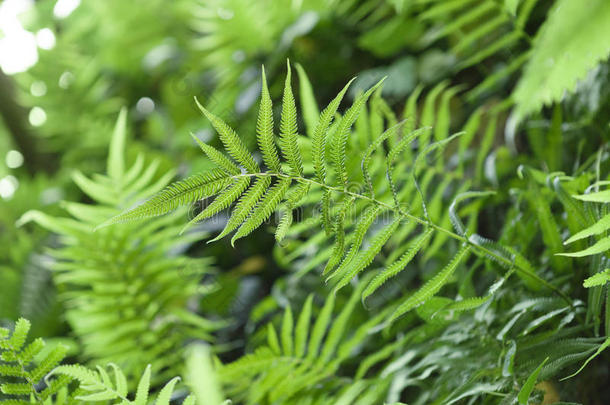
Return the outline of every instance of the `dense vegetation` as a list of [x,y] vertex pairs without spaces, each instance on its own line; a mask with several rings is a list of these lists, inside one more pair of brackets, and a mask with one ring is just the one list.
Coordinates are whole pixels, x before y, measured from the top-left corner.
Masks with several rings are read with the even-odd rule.
[[8,404],[156,403],[193,405],[244,404],[610,404],[610,189],[608,139],[610,131],[610,3],[603,0],[270,0],[84,1],[68,16],[57,16],[56,1],[41,0],[21,17],[28,30],[51,29],[57,40],[29,70],[9,76],[0,71],[0,143],[6,163],[0,169],[0,400]]

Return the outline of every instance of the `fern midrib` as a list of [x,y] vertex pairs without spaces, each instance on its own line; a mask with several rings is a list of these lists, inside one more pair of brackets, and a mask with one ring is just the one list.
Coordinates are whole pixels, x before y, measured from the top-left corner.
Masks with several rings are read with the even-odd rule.
[[572,302],[568,296],[556,287],[539,276],[498,254],[482,246],[473,243],[467,238],[432,222],[431,220],[427,220],[403,211],[396,207],[371,197],[350,191],[345,188],[335,186],[331,186],[311,179],[300,176],[295,176],[282,173],[264,172],[256,173],[243,173],[230,176],[230,178],[237,179],[245,177],[274,177],[291,180],[303,183],[308,183],[312,185],[317,186],[332,192],[337,192],[352,196],[359,199],[366,200],[393,211],[402,217],[432,228],[452,238],[468,245],[476,250],[489,256],[514,268],[522,274],[534,279],[557,294],[572,307]]

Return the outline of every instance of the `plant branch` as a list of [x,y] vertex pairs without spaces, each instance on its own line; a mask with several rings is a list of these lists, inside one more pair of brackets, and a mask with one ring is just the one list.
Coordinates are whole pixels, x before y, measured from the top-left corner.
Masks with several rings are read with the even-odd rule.
[[291,180],[303,183],[307,183],[330,191],[352,196],[359,199],[368,201],[382,207],[393,211],[403,217],[425,226],[430,227],[437,231],[446,234],[447,236],[470,246],[475,250],[483,254],[487,255],[511,268],[514,268],[517,272],[534,279],[539,283],[557,294],[571,306],[572,302],[568,296],[556,287],[528,269],[522,267],[513,261],[481,245],[474,243],[468,238],[436,224],[430,220],[424,219],[404,211],[397,207],[391,205],[372,197],[350,191],[342,187],[330,186],[308,178],[272,172],[261,172],[257,173],[244,173],[232,176],[231,177],[236,179],[246,177],[274,177]]

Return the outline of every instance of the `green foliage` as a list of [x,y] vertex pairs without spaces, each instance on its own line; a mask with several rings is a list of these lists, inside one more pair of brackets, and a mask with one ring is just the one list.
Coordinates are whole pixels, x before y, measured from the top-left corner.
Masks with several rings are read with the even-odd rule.
[[[48,351],[42,338],[38,338],[26,345],[31,322],[21,317],[15,324],[12,334],[8,329],[0,328],[0,390],[2,403],[11,404],[37,403],[42,404],[77,404],[106,402],[111,401],[124,404],[145,405],[151,403],[158,405],[168,405],[180,378],[175,377],[167,382],[155,396],[155,400],[151,402],[151,365],[147,366],[136,385],[128,379],[122,370],[112,362],[106,367],[97,366],[94,370],[78,364],[66,365],[58,365],[65,358],[67,347],[58,345]],[[212,392],[199,390],[193,395],[188,395],[182,402],[186,405],[191,405],[196,402],[202,405],[220,405],[222,401],[218,398],[211,396]],[[193,386],[204,378],[210,378],[211,365],[201,365],[189,367],[189,377]],[[208,354],[196,349],[191,358],[196,361],[206,361]],[[136,387],[133,400],[128,399],[131,385]]]
[[387,316],[388,311],[383,311],[360,325],[350,332],[348,325],[353,325],[353,313],[356,309],[363,285],[355,289],[336,315],[334,312],[337,307],[334,295],[329,296],[316,316],[313,295],[308,296],[295,323],[290,307],[286,308],[282,317],[280,339],[272,322],[267,325],[267,344],[255,348],[253,352],[232,363],[222,366],[219,371],[220,378],[226,383],[236,399],[244,399],[246,403],[274,402],[280,400],[285,401],[297,398],[301,401],[313,401],[318,404],[333,399],[334,403],[341,403],[360,394],[359,404],[377,404],[387,388],[387,381],[379,380],[354,380],[346,377],[338,385],[333,379],[344,362],[353,356],[353,352],[366,341],[371,339],[369,329]]
[[[402,124],[391,128],[381,137],[393,140],[393,147],[382,162],[388,179],[392,181],[396,155],[414,141],[418,139],[420,153],[415,157],[412,167],[413,184],[420,198],[422,218],[404,209],[404,189],[399,191],[393,182],[389,186],[376,179],[377,191],[373,186],[369,193],[376,198],[348,190],[347,143],[352,127],[366,102],[381,84],[379,83],[358,97],[341,118],[326,131],[347,86],[320,115],[317,128],[313,132],[315,180],[304,174],[302,162],[311,163],[304,159],[296,138],[296,109],[291,87],[289,66],[284,91],[279,144],[288,165],[276,173],[277,162],[269,157],[276,154],[269,115],[270,103],[267,87],[263,86],[258,132],[259,144],[264,146],[263,154],[272,166],[269,171],[260,171],[253,157],[234,131],[221,120],[199,104],[201,110],[217,130],[229,155],[246,170],[238,175],[226,169],[226,162],[210,173],[195,175],[199,179],[209,179],[202,183],[189,179],[173,184],[144,203],[109,220],[107,224],[154,216],[172,211],[178,206],[192,203],[200,198],[221,193],[202,214],[203,218],[223,209],[243,195],[233,212],[222,234],[230,232],[231,228],[238,228],[230,243],[249,234],[264,223],[279,207],[284,199],[289,207],[293,207],[312,193],[322,193],[322,218],[331,234],[335,236],[335,243],[323,273],[327,275],[327,281],[334,279],[334,292],[342,288],[370,265],[390,238],[403,225],[407,237],[417,223],[445,236],[468,245],[457,253],[446,267],[432,280],[404,302],[390,318],[390,323],[408,311],[420,305],[439,291],[448,281],[470,246],[480,254],[510,265],[513,260],[489,249],[482,243],[451,231],[432,222],[423,191],[418,182],[418,169],[429,153],[442,148],[456,136],[448,136],[446,123],[440,123],[443,132],[436,131],[433,138],[429,127],[402,134]],[[352,205],[358,202],[351,245],[345,254],[344,244],[345,212],[354,212]],[[377,231],[367,250],[362,248],[364,237],[383,214],[391,214],[392,220],[382,229]],[[536,283],[552,287],[533,273],[527,266],[516,264],[518,272],[534,279]],[[258,189],[256,184],[246,191],[251,177],[261,182],[270,177],[264,189]],[[308,189],[291,189],[292,195],[298,195],[299,199],[288,198],[290,187],[294,183]],[[364,162],[362,176],[367,178],[367,184],[372,185],[371,173],[363,170],[369,164]],[[421,122],[431,121],[433,112],[425,110]],[[290,231],[285,221],[278,229],[284,234]],[[212,184],[230,185],[223,190],[210,188]],[[330,212],[336,208],[335,203],[343,210],[334,216]],[[449,119],[441,109],[438,121]],[[437,248],[444,244],[444,239],[436,239]],[[327,152],[331,156],[332,165],[326,159]],[[394,263],[396,269],[405,267]],[[412,187],[406,185],[405,189],[412,191]],[[388,274],[395,274],[397,270],[391,270]]]
[[131,165],[125,163],[124,149],[127,142],[126,112],[122,111],[117,122],[110,147],[107,174],[89,178],[77,171],[73,177],[77,185],[96,203],[90,204],[64,202],[63,206],[72,218],[52,216],[39,211],[31,211],[22,216],[21,223],[32,221],[60,235],[61,245],[50,253],[56,260],[52,267],[54,280],[69,324],[82,347],[82,358],[102,365],[112,362],[120,366],[130,378],[139,375],[149,363],[159,380],[164,380],[168,374],[176,374],[181,363],[185,341],[194,338],[211,341],[213,331],[222,326],[224,322],[207,320],[191,309],[188,302],[202,296],[203,290],[198,281],[209,272],[209,260],[192,258],[176,253],[176,249],[183,249],[199,236],[198,232],[174,238],[181,226],[174,218],[168,217],[146,225],[119,225],[94,232],[95,227],[101,220],[140,199],[144,195],[164,187],[174,174],[171,170],[159,175],[160,161],[153,161],[148,164],[141,153]]
[[[610,19],[606,4],[542,0],[207,0],[82,2],[68,17],[57,16],[61,1],[40,0],[18,18],[38,44],[38,63],[26,72],[0,78],[0,327],[0,402],[69,405],[89,403],[216,405],[239,404],[400,404],[421,405],[598,404],[610,402],[607,373],[610,320],[608,115],[610,111],[610,85],[606,28]],[[24,153],[21,167],[15,159],[14,148]],[[55,47],[46,46],[52,31]]]
[[522,115],[537,111],[545,104],[560,100],[566,91],[573,91],[577,81],[584,78],[587,73],[601,61],[607,59],[610,54],[610,47],[606,39],[610,34],[608,23],[610,16],[610,7],[606,1],[596,1],[588,3],[586,7],[568,0],[557,1],[550,13],[547,20],[540,30],[535,40],[531,58],[514,93],[518,113]]
[[12,332],[4,328],[0,328],[0,389],[2,402],[20,404],[28,403],[31,397],[38,403],[50,403],[53,396],[64,389],[70,381],[69,377],[55,379],[41,387],[39,384],[46,375],[66,357],[67,348],[61,345],[57,345],[49,350],[45,350],[45,342],[40,338],[26,344],[31,323],[21,317],[16,323]]

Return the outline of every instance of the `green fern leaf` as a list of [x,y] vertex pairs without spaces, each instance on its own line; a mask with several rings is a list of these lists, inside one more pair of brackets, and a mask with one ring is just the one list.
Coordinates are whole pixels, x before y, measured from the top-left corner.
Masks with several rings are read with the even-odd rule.
[[527,405],[529,401],[528,401],[536,383],[537,378],[546,362],[550,359],[547,357],[528,377],[526,381],[520,391],[518,395],[518,401],[520,405]]
[[266,220],[271,216],[284,197],[291,183],[291,179],[282,179],[274,185],[260,201],[258,205],[254,209],[247,220],[241,225],[231,240],[233,246],[234,242],[240,238],[248,235],[262,224]]
[[246,169],[248,173],[258,173],[259,169],[258,165],[242,141],[232,128],[227,125],[223,120],[214,115],[202,106],[195,97],[195,101],[198,107],[211,123],[218,133],[222,142],[226,149],[233,159],[241,164]]
[[[370,165],[372,156],[375,151],[379,150],[384,141],[388,139],[391,136],[396,134],[396,128],[392,127],[385,131],[372,143],[368,147],[365,152],[361,161],[361,169],[365,183],[367,187],[368,195],[373,199],[375,195],[372,180],[370,172]],[[401,124],[405,123],[408,120],[404,120]]]
[[357,304],[360,293],[361,287],[357,287],[355,291],[351,295],[349,300],[342,308],[340,313],[333,321],[328,333],[327,337],[321,350],[320,355],[317,360],[318,364],[324,364],[331,359],[339,343],[341,338],[346,331],[347,323],[354,309]]
[[280,170],[280,162],[275,144],[272,103],[267,85],[264,66],[262,69],[262,87],[261,98],[257,123],[257,136],[259,147],[262,153],[264,161],[271,171],[278,173]]
[[610,55],[610,45],[607,39],[610,35],[610,3],[604,0],[594,0],[587,2],[586,6],[581,3],[568,0],[561,0],[555,3],[546,21],[540,30],[534,44],[533,53],[524,73],[513,94],[519,115],[525,115],[538,110],[545,104],[560,100],[566,90],[571,91],[578,80],[583,78],[587,72]]
[[324,305],[314,324],[309,341],[306,360],[311,361],[317,357],[324,335],[328,326],[331,321],[332,314],[335,302],[335,296],[332,294],[328,296]]
[[176,377],[171,380],[163,387],[159,393],[155,402],[155,405],[169,405],[172,394],[177,383],[180,380],[179,377]]
[[425,244],[427,242],[434,231],[434,228],[427,228],[410,246],[408,251],[403,254],[399,259],[386,267],[386,268],[379,272],[367,286],[362,295],[362,300],[363,302],[389,279],[395,276],[402,271],[406,267]]
[[209,242],[213,242],[220,239],[239,227],[248,216],[265,193],[271,183],[271,177],[267,176],[257,178],[253,186],[248,189],[242,196],[233,211],[223,231],[216,237]]
[[602,218],[597,222],[593,225],[575,234],[563,243],[565,244],[569,244],[574,242],[591,236],[598,235],[610,229],[610,213]]
[[561,379],[561,381],[571,378],[579,374],[587,365],[607,348],[610,347],[610,337],[608,337],[599,347],[593,355],[591,355],[577,371],[570,375]]
[[365,235],[376,219],[382,211],[382,208],[378,206],[370,206],[360,217],[356,226],[353,232],[353,240],[350,249],[339,266],[326,280],[326,282],[339,275],[343,275],[343,271],[347,271],[347,267],[353,259],[358,253]]
[[610,249],[610,237],[605,237],[597,242],[593,245],[588,248],[584,249],[580,251],[568,253],[556,253],[557,255],[569,257],[581,257],[593,255],[602,253]]
[[588,278],[584,280],[583,285],[585,288],[589,288],[604,285],[610,281],[610,269],[606,269],[606,270],[599,272]]
[[269,347],[275,355],[280,356],[282,352],[276,330],[275,329],[271,323],[270,322],[267,326],[267,343]]
[[589,202],[595,202],[606,203],[610,202],[610,190],[604,190],[587,194],[579,195],[574,195],[573,197],[579,200]]
[[123,177],[125,168],[124,153],[126,138],[127,114],[127,110],[124,106],[120,112],[111,139],[110,147],[107,162],[107,172],[110,177],[116,181],[120,181]]
[[145,370],[140,379],[137,386],[136,393],[134,401],[134,405],[146,405],[148,401],[148,397],[150,388],[151,370],[151,367],[152,366],[148,365]]
[[190,134],[196,142],[209,159],[213,161],[217,166],[227,172],[227,174],[233,175],[237,175],[241,172],[239,168],[228,158],[222,153],[213,147],[203,142],[197,137],[193,134]]
[[301,105],[301,109],[303,112],[303,117],[307,130],[307,134],[311,139],[312,137],[320,115],[319,109],[315,99],[315,97],[312,86],[303,67],[299,64],[296,64],[296,66],[299,78],[299,89]]
[[296,187],[289,192],[286,201],[286,209],[283,214],[276,230],[275,237],[278,242],[282,241],[286,235],[293,219],[293,213],[292,211],[302,199],[306,196],[309,191],[310,187],[309,183],[299,183]]
[[352,208],[355,197],[351,196],[347,196],[339,208],[339,210],[335,218],[333,229],[335,237],[332,253],[322,273],[323,275],[327,273],[338,265],[343,257],[345,248],[345,235],[344,224],[347,211]]
[[297,112],[294,98],[291,86],[291,72],[290,63],[287,61],[287,72],[283,98],[281,119],[280,128],[280,146],[285,157],[288,162],[291,169],[291,173],[295,176],[303,176],[303,170],[302,155],[298,144]]
[[364,93],[357,97],[353,104],[345,113],[341,119],[335,132],[334,143],[331,147],[331,155],[335,164],[335,169],[339,184],[342,186],[347,186],[348,179],[345,165],[347,140],[349,136],[352,126],[356,120],[363,106],[367,101],[373,92],[379,88],[384,83],[385,77]]
[[300,358],[304,356],[306,349],[307,339],[309,330],[312,308],[313,299],[313,295],[311,293],[307,298],[299,315],[297,322],[295,333],[295,357]]
[[318,182],[326,185],[326,175],[327,171],[326,164],[326,149],[328,130],[333,119],[342,100],[351,84],[355,79],[351,79],[339,93],[328,105],[321,113],[316,127],[313,134],[312,145],[313,164]]
[[453,273],[459,264],[465,257],[469,251],[469,246],[464,246],[440,272],[414,293],[401,304],[388,319],[388,323],[390,324],[407,312],[417,307],[422,304],[428,299],[433,296],[448,282],[450,277]]
[[244,177],[237,180],[231,185],[220,193],[213,201],[184,227],[181,232],[182,233],[191,226],[205,219],[210,217],[227,208],[235,201],[239,198],[250,183],[250,177]]
[[288,356],[292,356],[294,343],[292,333],[293,335],[293,317],[291,308],[288,305],[285,311],[282,323],[281,334],[281,340],[282,344],[283,354]]
[[98,228],[117,223],[126,222],[131,220],[147,218],[161,215],[174,210],[179,207],[216,194],[221,190],[231,181],[231,177],[227,176],[225,172],[220,170],[214,170],[208,173],[195,175],[181,181],[175,182],[142,204],[130,210],[115,216],[99,226]]
[[373,239],[369,247],[365,250],[361,251],[355,259],[350,263],[348,271],[343,274],[343,278],[338,282],[333,291],[335,293],[340,289],[345,286],[358,274],[371,264],[374,259],[399,226],[401,221],[401,217],[396,217],[392,222],[384,227]]

